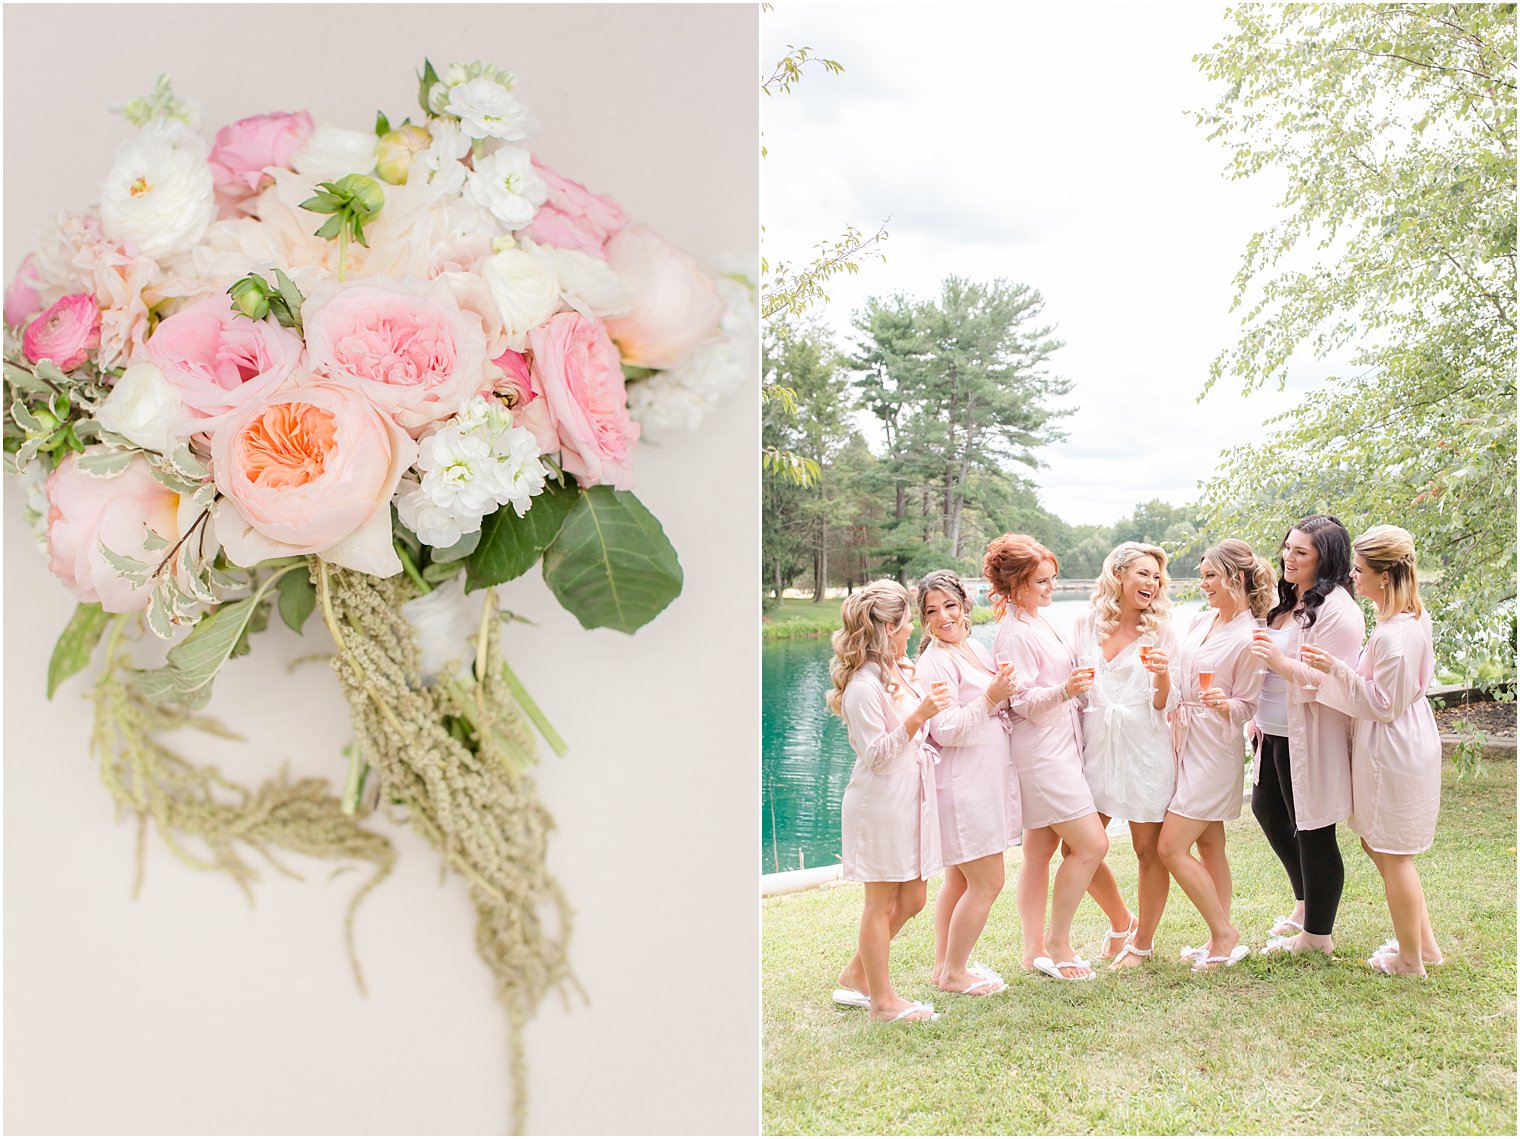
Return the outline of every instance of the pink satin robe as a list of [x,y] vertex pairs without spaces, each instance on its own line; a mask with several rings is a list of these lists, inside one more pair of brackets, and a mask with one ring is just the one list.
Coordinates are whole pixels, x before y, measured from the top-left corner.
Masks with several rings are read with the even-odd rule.
[[[1184,636],[1176,659],[1183,701],[1172,712],[1173,739],[1179,766],[1177,789],[1168,810],[1183,817],[1200,821],[1228,821],[1240,817],[1243,801],[1245,742],[1244,728],[1254,716],[1262,679],[1257,673],[1261,662],[1250,652],[1255,624],[1249,610],[1237,614],[1228,624],[1214,630],[1216,610],[1206,609],[1196,617]],[[1227,695],[1226,715],[1200,704],[1199,671],[1213,671],[1213,686],[1222,689]]]

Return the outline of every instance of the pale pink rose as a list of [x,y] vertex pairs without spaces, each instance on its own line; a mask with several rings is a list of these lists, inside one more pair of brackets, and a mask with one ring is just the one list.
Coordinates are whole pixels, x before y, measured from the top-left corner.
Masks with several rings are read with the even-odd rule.
[[491,388],[480,317],[460,310],[447,283],[374,278],[345,284],[329,283],[308,297],[302,311],[310,370],[319,374],[352,382],[415,437],[433,422],[454,415],[464,401]]
[[620,490],[632,489],[632,451],[641,430],[627,412],[625,381],[619,354],[602,323],[573,312],[560,314],[529,334],[534,379],[557,435],[563,468],[585,486],[606,483]]
[[233,409],[262,402],[289,377],[300,361],[303,344],[298,334],[267,321],[254,321],[234,312],[229,297],[221,295],[200,299],[161,322],[146,345],[147,355],[177,392],[185,408],[184,433],[213,431]]
[[7,326],[20,326],[42,311],[44,306],[37,291],[38,281],[34,268],[34,254],[28,254],[21,264],[14,279],[4,295],[4,321]]
[[606,320],[608,331],[620,346],[626,363],[655,370],[673,367],[696,346],[719,335],[724,306],[714,284],[690,255],[668,243],[650,227],[640,224],[625,227],[605,245],[608,264],[636,298],[631,313]]
[[269,179],[267,168],[291,169],[291,157],[304,148],[313,130],[313,122],[309,113],[303,111],[292,113],[275,113],[245,118],[219,129],[208,159],[211,168],[218,201],[225,206],[239,202],[257,192]]
[[549,196],[522,235],[538,243],[581,251],[605,260],[603,249],[607,241],[627,224],[627,218],[618,204],[609,197],[594,194],[581,184],[562,176],[534,158],[531,164],[548,185]]
[[46,495],[49,503],[47,533],[51,569],[81,602],[99,602],[107,612],[124,613],[144,610],[151,600],[151,588],[134,586],[106,561],[101,545],[119,555],[155,566],[163,553],[146,548],[150,531],[172,545],[180,536],[178,520],[179,496],[156,481],[146,460],[136,455],[124,471],[111,477],[97,477],[79,471],[76,454],[70,453],[46,481]]
[[229,559],[247,567],[269,558],[316,553],[329,562],[379,576],[389,576],[403,569],[391,543],[390,501],[402,476],[417,456],[416,444],[354,386],[299,373],[294,384],[260,404],[246,406],[229,415],[211,438],[211,467],[217,487],[226,497],[216,521],[216,533]]
[[527,429],[534,437],[542,453],[550,453],[559,449],[558,436],[550,419],[547,404],[541,391],[536,387],[531,367],[525,356],[515,351],[508,350],[491,362],[503,372],[503,378],[495,386],[495,391],[511,409],[514,423]]
[[23,336],[23,353],[33,364],[45,358],[50,359],[60,370],[67,372],[79,366],[100,343],[101,327],[101,312],[94,296],[82,293],[63,297],[26,326]]

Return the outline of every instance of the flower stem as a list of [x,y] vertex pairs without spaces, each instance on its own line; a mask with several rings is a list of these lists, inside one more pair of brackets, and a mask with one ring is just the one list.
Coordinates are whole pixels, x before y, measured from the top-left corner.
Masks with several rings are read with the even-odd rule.
[[405,571],[410,579],[416,584],[423,594],[431,592],[434,587],[423,578],[409,552],[399,540],[393,540],[393,545]]
[[346,260],[348,241],[348,233],[347,226],[345,223],[339,231],[339,256],[337,277],[340,284],[346,280]]
[[504,659],[501,663],[502,675],[517,701],[557,756],[562,757],[568,753],[568,747],[523,686]]

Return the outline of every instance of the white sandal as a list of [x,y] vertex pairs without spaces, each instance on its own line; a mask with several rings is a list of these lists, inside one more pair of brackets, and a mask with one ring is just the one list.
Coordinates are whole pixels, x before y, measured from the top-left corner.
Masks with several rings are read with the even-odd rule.
[[[1122,954],[1123,948],[1138,930],[1138,915],[1132,915],[1128,928],[1124,931],[1118,931],[1111,929],[1106,934],[1102,952],[1095,955],[1097,960],[1105,960],[1112,956],[1116,959]],[[1112,954],[1108,952],[1111,941],[1116,939],[1120,940],[1121,944],[1119,950]]]
[[[1304,930],[1304,925],[1288,916],[1279,915],[1274,920],[1274,924],[1269,930],[1269,936],[1276,937],[1280,936],[1291,937]],[[1293,932],[1285,934],[1279,934],[1279,928],[1284,926],[1289,927]]]
[[1151,957],[1154,952],[1154,948],[1146,950],[1140,950],[1128,939],[1108,967],[1111,971],[1116,969],[1121,961],[1128,955],[1132,955],[1143,960]]

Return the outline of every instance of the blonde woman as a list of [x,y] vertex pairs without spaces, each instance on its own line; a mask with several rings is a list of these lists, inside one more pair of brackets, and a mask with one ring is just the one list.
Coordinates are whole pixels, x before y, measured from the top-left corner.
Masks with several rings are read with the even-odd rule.
[[[1111,970],[1143,965],[1153,954],[1153,940],[1169,891],[1169,875],[1157,852],[1157,842],[1175,784],[1175,763],[1166,716],[1177,700],[1168,665],[1176,646],[1171,627],[1165,552],[1157,545],[1125,541],[1106,556],[1088,612],[1079,617],[1072,632],[1079,664],[1094,670],[1094,681],[1085,696],[1083,765],[1100,822],[1105,828],[1112,817],[1127,820],[1139,869],[1138,914],[1129,923]],[[1107,863],[1093,877],[1089,891],[1106,911],[1125,906]]]
[[950,571],[934,571],[918,583],[918,606],[924,634],[917,675],[924,686],[943,681],[958,705],[936,715],[929,723],[929,736],[941,753],[935,777],[945,878],[936,898],[934,983],[945,992],[987,996],[1005,988],[1000,976],[969,958],[1004,882],[1004,853],[1020,830],[1018,788],[1011,763],[1008,716],[998,714],[1015,688],[1011,666],[996,666],[989,651],[971,638],[971,601],[960,578]]
[[[1023,818],[1022,860],[1017,883],[1024,966],[1064,982],[1094,979],[1092,968],[1071,947],[1071,925],[1078,904],[1106,854],[1109,844],[1082,769],[1082,731],[1076,699],[1092,685],[1092,676],[1078,668],[1071,648],[1039,613],[1052,602],[1058,564],[1053,553],[1029,535],[1005,534],[989,543],[983,564],[999,616],[993,659],[1011,664],[1020,683],[1009,704],[1014,717],[1012,740]],[[1051,882],[1049,864],[1063,841],[1070,849]]]
[[1413,856],[1432,846],[1439,808],[1441,754],[1437,726],[1424,692],[1434,676],[1432,623],[1420,600],[1416,577],[1416,555],[1411,535],[1401,528],[1385,525],[1371,528],[1354,540],[1352,578],[1358,593],[1374,605],[1377,622],[1355,668],[1316,647],[1303,649],[1304,660],[1325,676],[1318,690],[1318,701],[1355,717],[1352,751],[1352,809],[1350,824],[1381,875],[1395,934],[1367,962],[1387,974],[1424,976],[1426,964],[1442,963]]
[[938,757],[925,732],[929,719],[953,705],[946,687],[924,688],[915,679],[905,652],[912,628],[909,593],[894,581],[875,581],[843,601],[842,628],[833,635],[832,690],[827,697],[828,707],[844,720],[857,759],[842,804],[842,855],[844,879],[864,882],[865,898],[857,951],[839,977],[835,1003],[867,1008],[873,1020],[915,1021],[937,1019],[932,1004],[903,1000],[892,988],[887,971],[890,940],[924,904],[927,878],[942,867],[933,767]]
[[[1193,620],[1176,655],[1182,699],[1172,713],[1173,739],[1178,759],[1177,787],[1163,823],[1158,849],[1163,861],[1208,925],[1209,937],[1199,949],[1184,948],[1181,955],[1199,970],[1235,964],[1250,952],[1229,920],[1233,883],[1225,849],[1225,822],[1240,817],[1243,799],[1244,728],[1253,718],[1262,681],[1257,660],[1251,651],[1257,618],[1265,618],[1277,595],[1272,567],[1240,539],[1227,539],[1206,551],[1200,563],[1200,588],[1208,608]],[[1198,858],[1190,852],[1196,842]]]

